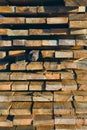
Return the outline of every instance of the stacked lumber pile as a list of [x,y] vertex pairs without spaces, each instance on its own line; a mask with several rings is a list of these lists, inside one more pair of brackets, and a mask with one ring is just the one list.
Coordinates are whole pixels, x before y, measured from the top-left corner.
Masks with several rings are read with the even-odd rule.
[[86,12],[87,0],[1,0],[0,3],[0,130],[87,130],[87,16]]

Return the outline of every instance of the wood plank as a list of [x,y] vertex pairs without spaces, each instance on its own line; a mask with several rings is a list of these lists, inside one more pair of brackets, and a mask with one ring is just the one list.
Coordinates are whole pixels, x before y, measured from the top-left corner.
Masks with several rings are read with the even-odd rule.
[[7,30],[7,35],[10,36],[28,36],[28,30],[9,30],[11,29]]
[[87,118],[83,119],[85,120],[84,123],[84,125],[87,125]]
[[4,51],[0,51],[0,59],[2,59],[6,57],[6,52]]
[[28,47],[33,47],[36,46],[34,47],[38,46],[37,47],[41,46],[42,42],[41,40],[25,40],[25,46]]
[[8,29],[4,28],[5,29],[0,28],[0,35],[7,35]]
[[29,82],[14,82],[11,87],[12,91],[27,91],[28,90]]
[[77,90],[77,84],[75,80],[70,80],[66,79],[68,80],[62,80],[63,86],[62,90],[67,91],[73,90]]
[[3,115],[9,115],[9,110],[11,107],[11,103],[9,102],[1,102],[0,105],[0,114]]
[[54,102],[54,114],[55,116],[62,115],[74,115],[74,109],[71,102],[66,102],[68,101],[64,102],[66,101],[62,101],[58,102]]
[[84,14],[69,14],[69,20],[72,21],[80,21],[80,20],[84,22],[85,21],[87,20],[87,14],[86,13]]
[[[10,114],[12,115],[28,115],[26,116],[31,115],[31,107],[32,103],[30,102],[14,102],[13,101],[12,106],[10,110]],[[22,113],[23,113],[24,114],[22,114]]]
[[32,101],[32,93],[30,92],[15,92],[12,98],[12,101],[27,101],[25,102],[29,101]]
[[30,126],[26,125],[28,126],[17,126],[16,130],[35,130],[35,127],[31,125]]
[[79,80],[83,81],[87,79],[87,71],[83,70],[75,70],[76,75],[78,80]]
[[47,18],[47,24],[64,24],[68,23],[68,17],[66,16],[64,17],[57,17]]
[[76,62],[74,62],[78,64],[77,65],[78,67],[76,68],[80,69],[87,70],[87,59],[84,59],[83,57],[83,59]]
[[79,86],[79,90],[81,90],[86,91],[87,89],[87,81],[85,80],[77,80],[78,86]]
[[0,82],[0,91],[7,91],[11,90],[11,88],[12,82]]
[[37,126],[36,129],[39,130],[53,130],[54,128],[54,126]]
[[73,96],[71,92],[69,91],[65,91],[57,92],[59,91],[55,92],[54,93],[54,101],[57,102],[61,102],[59,101],[63,102],[61,101],[68,101],[66,102],[70,101],[73,101]]
[[6,70],[8,67],[8,63],[0,63],[0,70]]
[[61,118],[55,118],[55,125],[69,125],[70,126],[75,125],[75,126],[79,125],[79,126],[83,125],[84,121],[83,119],[71,118],[63,118],[59,117]]
[[[0,116],[0,127],[2,130],[5,130],[6,129],[6,130],[12,130],[11,127],[13,127],[12,121],[8,119],[7,119],[8,116]],[[5,128],[5,129],[3,129],[3,128]],[[14,127],[13,130],[14,130]],[[4,127],[3,127],[4,126]],[[2,127],[3,127],[3,128]],[[7,128],[6,128],[7,127]]]
[[27,116],[29,115],[25,116],[15,116],[13,120],[13,125],[16,126],[20,126],[31,125],[32,123],[32,116]]
[[42,40],[42,46],[57,46],[57,40]]
[[79,125],[56,125],[55,127],[56,129],[54,130],[59,130],[63,129],[64,130],[69,130],[67,129],[72,130],[83,130],[81,129],[87,130],[83,128],[87,128],[86,127]]
[[76,119],[74,118],[63,118],[59,117],[61,118],[55,118],[55,125],[75,125],[75,123]]
[[70,34],[73,35],[86,35],[87,33],[87,29],[71,29]]
[[16,13],[37,13],[37,7],[35,6],[26,6],[20,7],[22,6],[16,6]]
[[87,69],[86,65],[87,67],[87,59],[81,58],[80,59],[74,60],[66,60],[61,63],[62,69],[81,69],[86,70]]
[[10,74],[12,73],[8,72],[0,72],[0,80],[9,80],[10,78]]
[[54,57],[54,53],[56,53],[52,50],[43,50],[42,52],[41,50],[42,57],[45,58],[53,58]]
[[65,60],[61,62],[62,69],[79,69],[78,65],[78,61],[77,63],[73,61],[76,61],[74,60]]
[[33,90],[34,91],[39,90],[43,90],[44,82],[39,81],[38,83],[38,81],[36,82],[31,81],[29,85],[29,90],[32,91]]
[[53,94],[50,92],[34,92],[33,95],[33,99],[34,103],[36,101],[40,102],[39,101],[43,102],[47,101],[45,102],[49,102],[53,101]]
[[15,127],[11,126],[11,127],[6,126],[6,127],[1,126],[0,128],[3,130],[15,130]]
[[12,100],[12,96],[15,94],[12,92],[0,92],[0,102],[11,102]]
[[75,40],[69,39],[59,39],[59,45],[70,46],[75,46]]
[[52,120],[36,120],[32,123],[35,123],[32,125],[37,126],[54,126],[54,120],[50,119]]
[[46,90],[54,91],[55,90],[61,90],[63,86],[61,82],[53,81],[55,82],[49,81],[51,82],[47,81],[46,82]]
[[42,73],[39,72],[37,73],[28,73],[27,76],[27,80],[45,80],[46,79],[43,73],[41,72]]
[[68,79],[66,80],[70,79],[74,79],[74,74],[72,70],[67,70],[64,72],[65,71],[61,72],[60,71],[61,77],[61,79]]
[[14,6],[0,6],[0,13],[13,13],[14,11]]
[[44,66],[45,70],[57,70],[58,68],[57,62],[44,62]]
[[33,109],[33,116],[40,115],[45,115],[48,116],[46,115],[52,116],[53,112],[52,114],[52,104],[53,106],[52,102],[34,102]]
[[26,53],[25,52],[25,50],[16,50],[12,51],[9,51],[9,56],[14,56],[22,54]]
[[26,23],[31,24],[45,24],[46,22],[46,18],[26,18]]
[[13,46],[25,46],[25,40],[13,40]]
[[37,70],[41,71],[39,70],[43,70],[43,63],[41,62],[30,62],[27,66],[27,70],[31,70],[32,71]]
[[67,51],[69,50],[65,51],[61,50],[63,51],[55,51],[55,58],[73,58],[73,52],[71,51]]
[[73,51],[74,53],[74,58],[87,58],[87,50],[75,50]]
[[72,28],[87,28],[87,21],[83,21],[79,20],[81,21],[70,21],[69,23],[69,27]]
[[10,66],[10,70],[26,70],[26,67],[27,63],[25,62],[21,63],[22,64],[18,63],[12,63]]
[[45,120],[48,119],[46,120],[53,119],[51,115],[35,115],[34,118],[34,120]]
[[11,72],[10,79],[11,80],[27,80],[28,78],[27,77],[27,73],[23,72],[13,72],[12,74]]
[[[62,125],[62,128],[60,124],[60,127],[59,125],[55,127],[55,130],[59,130],[64,129],[62,130],[67,130],[68,127],[70,130],[75,130],[76,128],[76,126],[74,126]],[[67,127],[67,128],[66,129],[66,127]],[[77,130],[78,130],[78,129],[77,128]],[[80,129],[79,128],[79,130],[80,130]]]
[[4,18],[0,18],[0,24],[23,24],[24,22],[24,18],[10,17],[12,18],[8,17],[2,17]]
[[74,105],[76,109],[76,114],[87,114],[87,103],[83,101],[84,102],[74,102]]
[[29,29],[29,35],[44,35],[42,36],[47,35],[65,35],[69,34],[69,30],[67,29]]
[[47,72],[43,75],[45,75],[45,79],[48,80],[57,80],[61,78],[60,75],[59,71],[58,73],[56,72]]
[[85,46],[87,46],[87,40],[76,40],[76,45]]
[[0,43],[0,47],[8,47],[12,45],[11,41],[7,40],[1,40]]
[[75,101],[80,102],[84,102],[82,101],[87,102],[87,91],[74,91],[73,93]]

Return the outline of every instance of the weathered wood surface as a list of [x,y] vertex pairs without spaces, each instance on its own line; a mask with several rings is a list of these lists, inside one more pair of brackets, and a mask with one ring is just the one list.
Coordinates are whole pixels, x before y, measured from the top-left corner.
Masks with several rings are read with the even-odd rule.
[[3,17],[5,18],[0,18],[0,24],[23,24],[24,22],[24,18],[13,18],[15,17],[11,18],[9,17],[7,18]]
[[31,102],[14,102],[13,101],[12,106],[10,110],[10,114],[13,115],[21,115],[22,112],[23,114],[24,115],[31,115],[31,104],[32,106]]
[[87,3],[85,0],[40,0],[4,0],[0,2],[0,130],[64,130],[87,130],[87,35],[87,11],[86,7]]
[[13,121],[13,125],[16,126],[25,126],[33,124],[32,123],[32,117],[27,115],[28,116],[15,116],[14,120]]
[[61,102],[55,102],[54,105],[54,112],[55,116],[62,115],[73,115],[74,114],[74,110],[71,102],[67,102],[61,101],[63,102],[59,101]]
[[39,92],[35,92],[33,95],[33,101],[43,101],[41,102],[47,101],[45,102],[53,101],[53,94],[50,92],[45,92],[41,93]]
[[[0,126],[2,130],[4,125],[5,128],[4,129],[10,129],[13,125],[11,120],[7,119],[7,116],[0,116]],[[6,127],[7,127],[8,128],[6,128]]]

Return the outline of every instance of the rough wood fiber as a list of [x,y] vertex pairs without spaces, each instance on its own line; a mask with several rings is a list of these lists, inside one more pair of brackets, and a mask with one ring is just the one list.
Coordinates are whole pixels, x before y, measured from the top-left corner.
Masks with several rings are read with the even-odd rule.
[[87,4],[86,0],[0,0],[0,130],[87,130],[87,35]]

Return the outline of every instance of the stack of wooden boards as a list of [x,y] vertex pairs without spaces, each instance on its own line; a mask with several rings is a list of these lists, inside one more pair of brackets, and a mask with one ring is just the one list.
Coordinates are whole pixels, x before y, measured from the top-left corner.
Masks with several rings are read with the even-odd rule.
[[0,130],[87,130],[87,16],[86,12],[87,0],[1,0],[0,3]]

